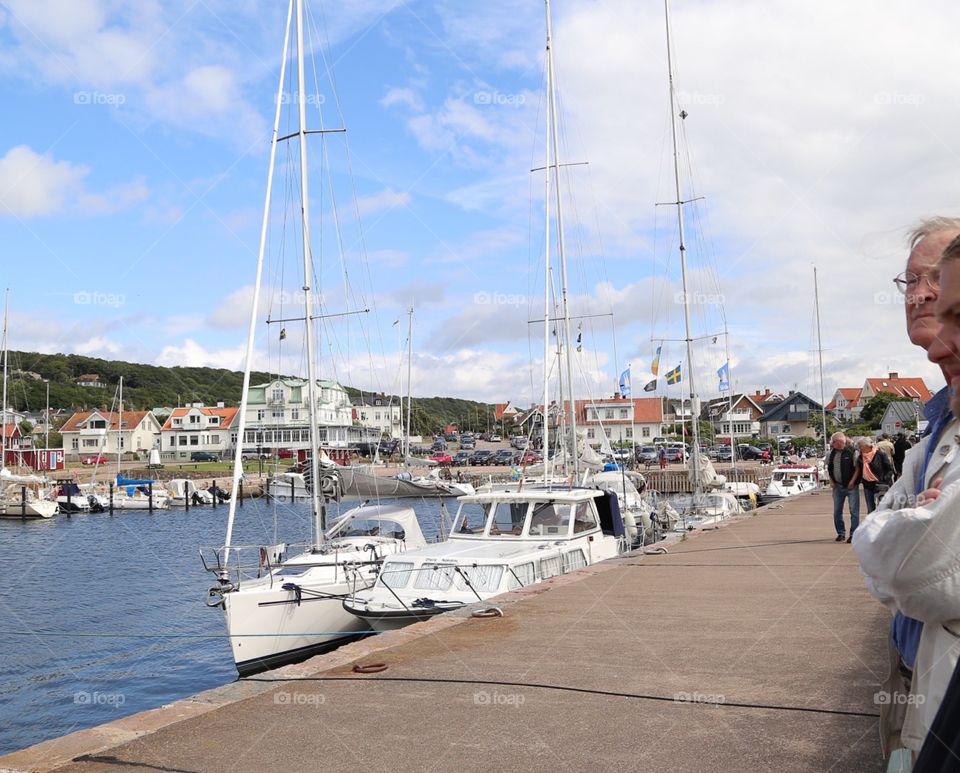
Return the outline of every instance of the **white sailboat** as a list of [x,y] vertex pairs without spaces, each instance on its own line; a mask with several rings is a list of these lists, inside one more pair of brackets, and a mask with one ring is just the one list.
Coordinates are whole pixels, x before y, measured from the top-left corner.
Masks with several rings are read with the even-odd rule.
[[[206,567],[217,575],[218,584],[210,590],[209,604],[222,609],[236,667],[242,675],[302,658],[362,634],[369,626],[342,608],[342,598],[373,584],[383,558],[426,544],[412,507],[363,505],[347,512],[327,529],[326,504],[321,477],[318,423],[318,387],[313,296],[314,271],[311,244],[307,151],[307,136],[324,130],[308,130],[306,120],[303,0],[289,1],[276,106],[254,294],[250,318],[231,495],[225,543]],[[285,140],[299,141],[299,213],[302,238],[302,290],[307,372],[307,398],[311,454],[307,479],[291,482],[295,499],[298,481],[309,502],[312,530],[311,544],[296,549],[281,543],[269,546],[243,546],[232,543],[240,481],[250,382],[277,149]],[[296,26],[297,123],[295,129],[281,138],[280,125],[292,25]]]
[[7,403],[8,363],[8,323],[9,289],[7,289],[5,300],[2,349],[3,353],[2,399],[0,403],[2,414],[0,421],[0,517],[17,518],[49,518],[57,513],[57,503],[47,498],[48,480],[42,476],[30,475],[19,475],[8,470],[5,465],[7,456],[7,421],[9,413]]

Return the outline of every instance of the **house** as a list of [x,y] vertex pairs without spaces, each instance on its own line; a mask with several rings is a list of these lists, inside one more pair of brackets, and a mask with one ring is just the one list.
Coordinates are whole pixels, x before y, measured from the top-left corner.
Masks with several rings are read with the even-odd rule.
[[729,442],[731,436],[746,440],[756,437],[760,432],[760,420],[764,409],[754,401],[750,395],[741,393],[708,401],[702,411],[702,417],[710,423],[719,442]]
[[164,459],[188,460],[193,452],[204,451],[216,454],[222,458],[231,456],[236,446],[239,407],[227,407],[221,402],[214,408],[206,407],[201,403],[194,403],[188,407],[176,408],[166,419],[161,430],[161,454]]
[[61,428],[62,445],[66,459],[75,461],[83,456],[101,454],[116,455],[118,451],[125,454],[134,453],[144,454],[150,450],[159,447],[161,435],[161,425],[149,411],[124,411],[122,415],[118,412],[101,410],[75,412]]
[[522,412],[516,408],[508,401],[507,403],[498,403],[494,405],[494,420],[506,424],[511,423],[519,417]]
[[784,400],[765,403],[763,414],[760,418],[760,434],[767,437],[798,436],[817,437],[816,429],[821,423],[822,405],[800,392],[791,390]]
[[664,421],[662,397],[626,398],[615,392],[609,399],[575,401],[578,425],[586,429],[587,442],[592,445],[603,445],[604,435],[611,445],[621,442],[634,443],[650,443],[654,437],[661,435]]
[[862,388],[838,388],[830,402],[826,405],[826,410],[832,413],[836,419],[848,422],[856,421],[859,417],[863,404],[861,400]]
[[899,432],[904,432],[909,435],[915,432],[921,414],[919,402],[913,401],[896,401],[888,404],[881,420],[880,432],[885,433],[893,437]]
[[79,386],[89,388],[103,388],[108,386],[105,382],[101,382],[98,374],[82,374],[77,379],[75,383]]
[[759,406],[763,409],[764,405],[782,401],[786,397],[779,393],[773,393],[770,389],[765,387],[763,392],[758,391],[752,394],[748,395],[752,402]]
[[867,401],[881,392],[885,392],[912,399],[919,399],[921,404],[925,404],[931,399],[932,394],[922,378],[914,377],[907,378],[899,376],[898,372],[890,372],[887,378],[867,378],[861,391],[860,404],[865,405]]
[[[250,448],[263,448],[297,450],[310,450],[310,430],[308,418],[308,380],[296,378],[279,378],[263,384],[250,385],[243,443]],[[377,442],[380,438],[379,430],[353,425],[353,407],[345,388],[336,382],[328,380],[318,380],[316,386],[317,441],[322,448],[343,449],[353,447],[362,442]]]
[[388,397],[382,392],[374,395],[361,395],[352,400],[353,408],[352,412],[353,420],[362,426],[378,430],[383,435],[398,439],[402,436],[403,415],[399,399],[392,396]]

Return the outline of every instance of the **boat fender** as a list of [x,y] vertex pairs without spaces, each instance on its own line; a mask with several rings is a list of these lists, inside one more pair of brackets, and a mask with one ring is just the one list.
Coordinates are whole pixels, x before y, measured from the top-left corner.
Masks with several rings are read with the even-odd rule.
[[353,673],[364,674],[378,673],[387,670],[388,667],[386,663],[379,662],[381,663],[359,664],[355,664],[352,669]]
[[471,615],[471,617],[479,619],[497,617],[503,617],[504,615],[503,611],[498,607],[492,607],[474,611]]

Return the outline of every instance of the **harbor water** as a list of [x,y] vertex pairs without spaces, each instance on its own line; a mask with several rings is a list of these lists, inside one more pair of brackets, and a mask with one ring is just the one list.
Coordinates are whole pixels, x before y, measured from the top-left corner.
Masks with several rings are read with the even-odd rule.
[[[224,506],[148,512],[62,516],[47,520],[0,520],[0,567],[8,585],[0,597],[3,625],[0,634],[0,712],[5,730],[0,735],[0,754],[149,709],[237,679],[220,610],[205,606],[206,590],[216,583],[200,562],[199,550],[223,545],[228,509]],[[309,512],[305,505],[274,505],[265,500],[248,500],[237,511],[234,544],[271,545],[276,539],[299,544],[309,539]],[[415,509],[427,540],[438,535],[441,510],[437,501],[406,500]],[[354,504],[331,505],[330,519]]]

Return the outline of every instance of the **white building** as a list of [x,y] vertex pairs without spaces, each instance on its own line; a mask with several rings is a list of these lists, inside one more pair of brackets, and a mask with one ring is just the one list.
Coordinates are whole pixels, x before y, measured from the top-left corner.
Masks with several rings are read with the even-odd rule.
[[193,452],[204,451],[216,454],[222,458],[229,458],[236,446],[239,409],[235,407],[226,407],[220,402],[216,408],[204,407],[202,403],[194,403],[190,407],[176,408],[167,418],[161,430],[161,456],[166,459],[188,460]]
[[363,427],[375,429],[382,435],[397,439],[402,438],[402,411],[398,398],[388,397],[382,393],[378,395],[363,395],[353,399],[353,419]]
[[[308,418],[308,383],[305,379],[284,378],[250,387],[247,411],[244,444],[251,448],[306,450],[310,448],[310,432]],[[345,388],[333,381],[318,380],[316,389],[318,438],[319,443],[323,448],[344,449],[362,441],[379,439],[379,433],[353,424],[353,407]]]
[[604,435],[611,444],[622,442],[641,444],[650,443],[654,437],[662,436],[664,420],[663,403],[660,397],[640,398],[623,398],[617,394],[608,399],[598,400],[577,400],[578,425],[586,428],[587,443],[602,447]]
[[93,410],[74,413],[61,428],[62,445],[67,460],[76,460],[83,456],[102,454],[115,456],[118,452],[126,454],[137,453],[144,455],[152,449],[160,447],[161,427],[152,413],[145,411],[124,411],[121,418],[119,412]]

